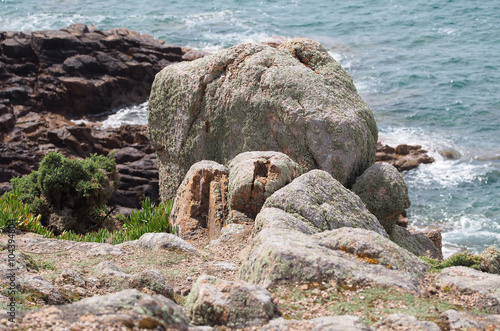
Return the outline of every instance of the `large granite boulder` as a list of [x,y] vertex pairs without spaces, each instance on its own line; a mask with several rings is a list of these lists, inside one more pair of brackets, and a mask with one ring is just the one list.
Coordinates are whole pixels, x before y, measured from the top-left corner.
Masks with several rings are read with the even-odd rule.
[[253,217],[255,217],[260,210],[266,199],[276,191],[289,183],[301,174],[300,166],[286,155],[280,152],[265,151],[261,152],[247,152],[239,154],[229,162],[229,179],[228,196],[230,209],[237,210]]
[[249,326],[256,326],[264,324],[274,317],[278,315],[278,310],[276,305],[272,301],[270,293],[265,289],[259,286],[240,281],[232,282],[219,279],[213,276],[205,275],[199,278],[188,296],[184,305],[185,312],[195,325],[210,325],[214,326],[223,325],[233,328],[243,328]]
[[268,198],[262,210],[257,216],[254,229],[256,233],[248,253],[241,266],[239,275],[240,279],[253,283],[268,286],[279,281],[316,281],[330,279],[338,283],[360,285],[377,284],[383,286],[394,286],[412,291],[419,291],[418,285],[428,267],[423,261],[391,241],[376,218],[369,213],[356,195],[342,187],[342,185],[327,173],[320,170],[314,170],[303,175]]
[[284,43],[277,49],[265,45],[245,44],[232,47],[217,54],[167,67],[157,74],[153,84],[149,104],[148,135],[159,156],[160,182],[161,199],[172,198],[189,167],[196,162],[205,159],[225,164],[241,152],[256,150],[273,150],[285,153],[307,170],[319,168],[331,174],[343,184],[352,184],[357,176],[374,163],[378,132],[372,112],[358,94],[350,77],[319,43],[306,39],[295,39]]
[[400,214],[406,210],[410,205],[410,201],[408,195],[408,190],[403,178],[395,167],[387,163],[376,163],[367,169],[361,176],[357,178],[352,190],[358,195],[371,213],[375,215],[380,222],[384,227],[387,233],[392,234],[396,222]]

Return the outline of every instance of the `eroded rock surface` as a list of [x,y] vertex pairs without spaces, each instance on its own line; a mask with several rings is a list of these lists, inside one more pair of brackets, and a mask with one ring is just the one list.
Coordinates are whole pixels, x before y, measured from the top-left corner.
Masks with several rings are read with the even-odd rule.
[[490,246],[481,253],[481,269],[484,271],[495,274],[499,274],[500,276],[500,251],[497,247],[493,246]]
[[360,317],[345,315],[335,316],[321,317],[308,320],[290,320],[282,318],[278,318],[273,320],[259,329],[263,331],[283,331],[292,330],[331,331],[370,331],[374,330],[363,322]]
[[240,278],[246,281],[267,286],[275,282],[284,280],[303,281],[313,281],[332,279],[339,283],[349,282],[363,286],[374,283],[386,286],[396,286],[407,290],[418,291],[419,280],[429,267],[415,256],[391,241],[376,218],[367,211],[358,197],[346,189],[326,172],[319,170],[314,170],[303,175],[268,198],[263,208],[256,218],[255,233],[249,252],[240,269]]
[[[399,171],[404,171],[413,169],[419,166],[419,164],[425,164],[434,163],[435,159],[427,155],[427,151],[423,149],[421,145],[412,145],[402,144],[395,147],[391,147],[378,142],[376,152],[376,161],[388,163],[394,166]],[[450,154],[450,158],[454,158]]]
[[158,74],[153,84],[149,105],[148,132],[151,141],[158,153],[160,166],[160,193],[163,199],[172,198],[190,166],[196,162],[205,159],[225,164],[240,153],[254,150],[271,150],[283,152],[307,170],[319,168],[329,172],[342,183],[349,184],[375,161],[375,151],[378,132],[372,112],[357,93],[351,78],[319,43],[306,39],[295,39],[284,43],[277,49],[264,45],[246,44],[235,46],[204,58],[167,67]]
[[286,155],[282,153],[268,151],[270,152],[246,152],[238,155],[228,164],[229,172],[229,189],[228,193],[229,205],[231,209],[240,211],[252,217],[256,216],[260,210],[266,199],[276,191],[289,183],[301,174],[300,166]]
[[226,168],[222,165],[212,161],[200,161],[191,166],[182,183],[178,188],[171,214],[169,218],[173,226],[177,227],[181,237],[185,239],[194,238],[208,234],[209,238],[214,239],[219,235],[221,229],[226,223],[228,215],[228,204],[227,200],[228,184],[228,176]]

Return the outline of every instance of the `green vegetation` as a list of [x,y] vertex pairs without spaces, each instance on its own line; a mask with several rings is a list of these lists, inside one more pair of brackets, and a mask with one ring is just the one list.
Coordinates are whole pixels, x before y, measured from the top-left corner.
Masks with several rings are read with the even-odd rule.
[[[14,178],[12,182],[13,190],[0,196],[0,230],[6,229],[13,222],[18,230],[35,232],[47,238],[54,238],[77,241],[96,242],[105,242],[116,244],[137,239],[145,233],[152,232],[163,232],[176,233],[176,229],[172,227],[168,219],[173,203],[169,201],[156,206],[147,198],[143,201],[141,210],[134,210],[129,218],[122,215],[116,217],[115,223],[121,223],[121,229],[113,231],[100,227],[105,219],[109,217],[109,213],[105,204],[118,184],[118,177],[114,160],[110,157],[105,157],[93,155],[83,160],[71,160],[64,157],[61,154],[50,152],[42,161],[38,170],[25,177]],[[82,221],[87,225],[81,227],[74,227]],[[53,223],[54,218],[58,223]]]
[[118,186],[118,174],[113,156],[105,157],[94,154],[85,159],[70,159],[57,152],[49,152],[42,160],[38,169],[27,176],[14,178],[11,181],[12,187],[20,201],[27,204],[35,214],[41,214],[42,222],[58,233],[70,230],[79,233],[84,233],[101,225],[104,221],[102,213],[106,211],[107,202]]
[[431,266],[431,272],[439,272],[443,269],[448,267],[457,266],[463,266],[472,268],[480,271],[481,258],[479,255],[475,255],[467,251],[457,253],[442,261],[437,260],[423,256],[422,255],[421,259]]

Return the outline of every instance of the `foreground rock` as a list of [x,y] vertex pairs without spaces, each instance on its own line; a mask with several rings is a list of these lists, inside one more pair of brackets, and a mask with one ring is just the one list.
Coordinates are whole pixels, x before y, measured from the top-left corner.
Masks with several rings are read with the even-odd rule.
[[478,294],[479,298],[477,304],[477,308],[482,309],[494,314],[500,314],[500,275],[496,275],[478,271],[467,267],[449,267],[451,268],[446,268],[437,276],[436,284],[442,287],[448,287],[454,291],[458,291],[466,295],[471,295]]
[[412,291],[419,291],[418,284],[428,267],[418,258],[389,240],[387,235],[376,218],[368,213],[358,197],[349,191],[324,171],[314,170],[303,175],[269,197],[256,219],[255,229],[256,235],[251,245],[250,250],[240,269],[240,278],[250,282],[268,286],[275,282],[287,280],[298,281],[315,281],[330,279],[338,283],[346,283],[363,286],[374,283],[385,286],[395,286]]
[[425,164],[434,163],[435,159],[427,155],[427,151],[423,149],[421,145],[412,145],[402,144],[395,147],[391,147],[378,142],[376,152],[376,161],[388,163],[392,165],[400,171],[410,170],[416,168],[421,164]]
[[74,303],[60,306],[52,306],[35,311],[26,313],[20,316],[22,318],[16,327],[39,329],[53,328],[57,326],[60,329],[64,328],[73,329],[89,329],[99,327],[100,329],[120,327],[135,328],[145,328],[150,329],[157,328],[183,330],[188,330],[189,323],[181,307],[170,300],[160,295],[148,295],[135,290],[124,290],[124,291],[103,296],[96,296],[84,299]]
[[297,39],[283,43],[278,49],[263,45],[246,44],[233,47],[216,54],[188,63],[183,63],[167,67],[158,74],[153,85],[149,104],[148,135],[160,158],[160,192],[162,199],[172,198],[190,166],[199,160],[208,159],[224,164],[241,152],[256,150],[272,150],[284,153],[307,170],[319,168],[330,173],[343,184],[349,184],[375,161],[375,152],[378,132],[372,112],[357,93],[350,77],[319,43],[305,39]]
[[500,251],[497,247],[493,246],[490,246],[481,253],[481,269],[486,272],[500,275]]
[[399,314],[393,314],[388,316],[382,320],[376,323],[372,327],[373,329],[382,331],[385,330],[410,330],[433,331],[440,331],[441,329],[438,325],[432,322],[424,321],[418,321],[414,316]]
[[241,328],[249,326],[256,326],[264,324],[274,317],[278,315],[278,309],[272,301],[270,293],[265,289],[255,285],[242,282],[230,282],[219,279],[212,276],[202,276],[197,281],[187,298],[184,307],[187,314],[195,325],[210,325],[214,326],[223,325],[233,328]]
[[246,152],[238,155],[229,162],[229,188],[228,195],[230,208],[244,213],[252,217],[256,216],[267,198],[275,192],[291,182],[295,178],[301,174],[300,166],[286,155],[282,153],[269,151],[270,152]]

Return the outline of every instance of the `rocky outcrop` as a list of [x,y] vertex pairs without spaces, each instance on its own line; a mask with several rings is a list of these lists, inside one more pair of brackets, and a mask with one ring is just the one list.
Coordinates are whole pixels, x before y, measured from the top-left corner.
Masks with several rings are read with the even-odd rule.
[[182,330],[188,330],[189,322],[181,307],[170,300],[161,295],[148,295],[133,289],[102,296],[97,296],[86,298],[74,303],[57,306],[51,306],[31,312],[20,314],[17,326],[21,326],[27,329],[44,329],[56,327],[60,329],[97,329],[133,328],[152,329],[156,328]]
[[116,247],[136,247],[153,250],[155,251],[160,250],[174,250],[183,251],[192,254],[199,254],[196,248],[189,243],[175,235],[168,233],[146,233],[138,239],[133,241],[125,242]]
[[273,303],[269,292],[259,286],[239,281],[235,282],[230,282],[210,276],[200,276],[188,296],[184,305],[185,312],[195,325],[227,326],[231,328],[242,328],[250,326],[256,326],[264,324],[274,317],[278,315],[277,306]]
[[134,275],[128,279],[126,284],[127,288],[134,288],[140,290],[146,289],[152,291],[156,294],[160,294],[170,299],[174,300],[173,289],[170,283],[169,285],[159,270],[146,270]]
[[410,145],[402,144],[395,147],[391,147],[378,142],[376,152],[376,161],[388,163],[394,166],[399,171],[404,171],[413,169],[419,166],[419,164],[425,164],[434,163],[435,159],[427,155],[427,151],[423,149],[421,145]]
[[378,322],[372,325],[372,329],[381,331],[388,330],[408,330],[431,331],[440,331],[441,329],[438,325],[432,322],[426,321],[418,321],[416,317],[410,315],[396,314],[392,314]]
[[350,282],[361,286],[374,283],[385,286],[394,286],[413,291],[419,291],[418,286],[419,280],[428,267],[416,257],[391,241],[376,218],[368,212],[358,197],[346,189],[326,172],[317,169],[303,175],[268,198],[263,208],[256,218],[255,230],[256,234],[249,251],[240,269],[240,279],[267,286],[275,282],[287,280],[304,282],[331,279],[338,283]]
[[228,188],[228,176],[226,168],[224,166],[212,161],[201,161],[192,165],[178,189],[169,219],[172,225],[178,228],[179,235],[185,239],[192,239],[207,234],[211,239],[215,239],[219,234],[221,229],[226,223],[228,212],[227,194]]
[[244,213],[254,218],[260,210],[266,199],[276,191],[289,183],[301,174],[300,166],[283,153],[268,151],[270,152],[249,152],[241,153],[231,160],[228,166],[229,170],[229,181],[228,196],[230,209],[236,210]]
[[411,205],[408,195],[408,190],[403,178],[396,168],[386,163],[376,163],[367,169],[357,180],[351,190],[359,196],[369,211],[376,216],[388,234],[392,234],[395,225],[400,215]]
[[350,77],[319,43],[305,39],[297,39],[283,43],[278,49],[263,45],[247,44],[232,47],[219,53],[188,63],[180,63],[166,68],[157,75],[153,85],[149,104],[148,135],[159,156],[160,178],[160,194],[163,199],[172,198],[190,166],[198,161],[206,159],[225,164],[239,153],[254,150],[272,150],[284,153],[307,170],[319,168],[325,170],[344,184],[352,184],[359,175],[374,162],[377,137],[377,128],[371,111],[357,93]]
[[[395,226],[393,231],[390,236],[391,240],[400,246],[406,249],[417,256],[426,256],[433,259],[442,260],[442,248],[439,240],[437,245],[425,233],[412,233],[407,229],[399,226]],[[437,234],[433,233],[433,236],[437,236]]]
[[454,310],[450,310],[443,313],[443,317],[448,325],[450,330],[496,330],[500,328],[500,315],[483,315]]

